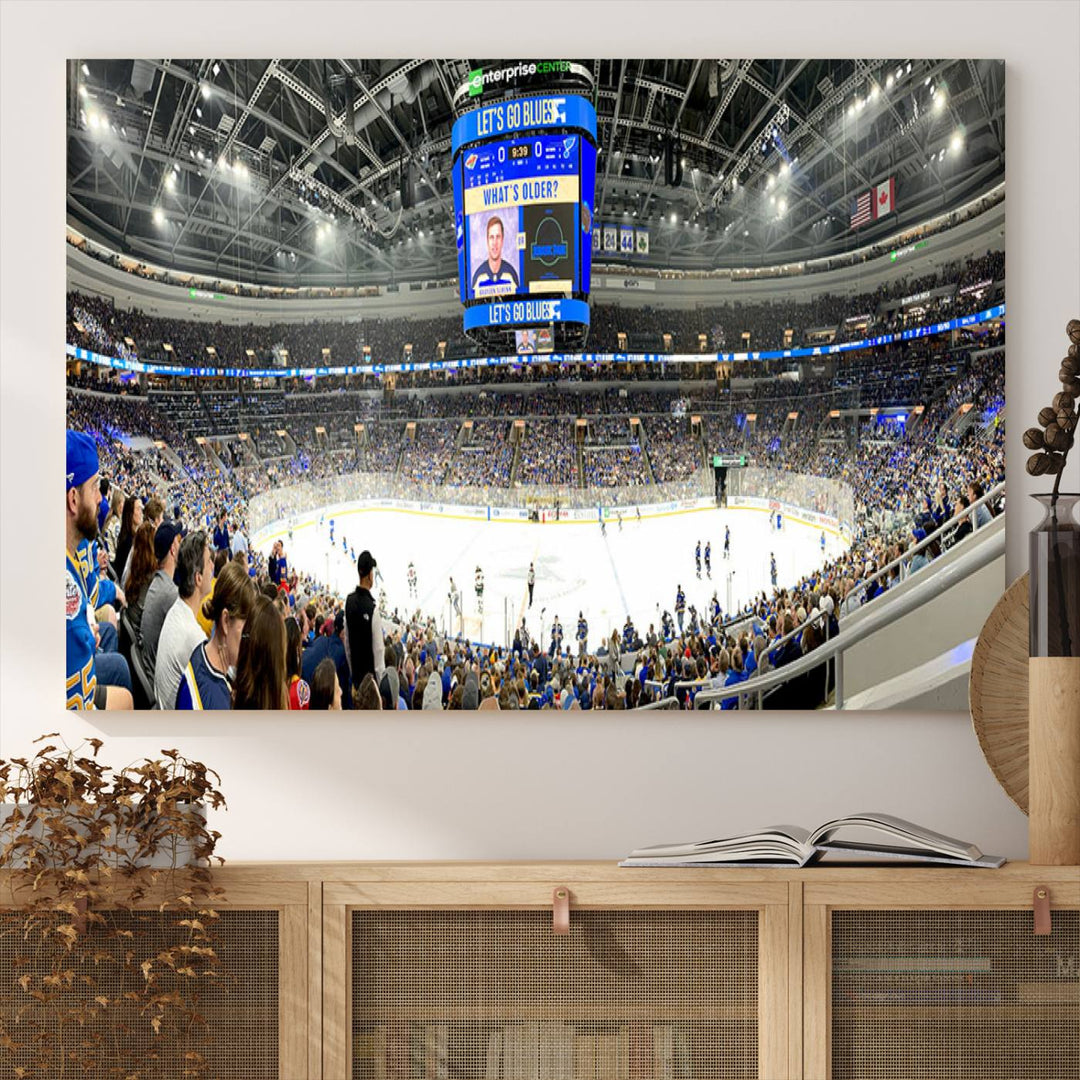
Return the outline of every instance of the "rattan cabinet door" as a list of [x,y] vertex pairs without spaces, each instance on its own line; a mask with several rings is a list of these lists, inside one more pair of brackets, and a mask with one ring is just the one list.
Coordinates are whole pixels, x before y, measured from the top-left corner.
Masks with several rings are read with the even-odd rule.
[[[786,958],[786,944],[777,933],[788,909],[677,907],[572,908],[569,936],[554,934],[551,908],[488,906],[455,909],[353,904],[329,912],[324,927],[325,988],[341,987],[347,1006],[336,1014],[328,1003],[323,1080],[675,1080],[778,1080],[788,1074],[772,1028],[787,1032],[786,1014],[765,1022],[761,1004],[788,998],[786,986],[775,989],[776,971],[762,978],[762,955],[767,948]],[[340,956],[339,971],[333,971],[332,951]]]
[[[0,1029],[6,1034],[3,1075],[46,1075],[137,1076],[144,1080],[177,1080],[199,1060],[205,1061],[205,1075],[230,1080],[273,1080],[298,1074],[285,1072],[280,1048],[282,911],[222,909],[210,929],[212,947],[220,959],[211,976],[193,984],[174,960],[173,967],[155,958],[183,944],[189,932],[179,924],[183,911],[104,911],[84,929],[83,947],[69,952],[56,948],[43,923],[25,933],[22,914],[0,913],[0,972],[5,986],[0,998]],[[135,1002],[145,987],[146,974],[132,957],[136,955],[153,965],[156,996],[182,995],[184,1005],[163,1014]],[[33,998],[19,992],[19,980],[29,975],[36,987],[43,978],[47,997]]]
[[831,905],[808,906],[806,916],[807,995],[806,1080],[1072,1080],[1080,1073],[1080,892],[1071,883],[1058,886],[1050,936],[1035,936],[1029,889],[1019,888],[1015,898],[1027,897],[1026,906],[965,906],[962,892],[952,890],[935,905],[932,891],[915,906],[845,907],[841,896]]

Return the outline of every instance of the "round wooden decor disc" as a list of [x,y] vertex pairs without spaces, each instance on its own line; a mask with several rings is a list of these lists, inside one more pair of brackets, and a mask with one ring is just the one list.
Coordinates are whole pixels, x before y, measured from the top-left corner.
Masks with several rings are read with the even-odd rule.
[[983,627],[972,655],[969,689],[970,708],[974,729],[987,762],[1006,793],[1024,813],[1028,813],[1028,672],[1029,650],[1029,577],[1026,573],[1012,584],[997,603]]

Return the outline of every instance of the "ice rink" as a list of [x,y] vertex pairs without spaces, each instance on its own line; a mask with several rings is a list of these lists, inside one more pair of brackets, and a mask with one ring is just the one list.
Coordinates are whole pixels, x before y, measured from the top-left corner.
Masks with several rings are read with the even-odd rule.
[[[283,538],[290,569],[312,574],[345,596],[358,583],[355,562],[342,548],[343,536],[356,554],[369,548],[379,565],[374,594],[385,593],[387,610],[432,615],[442,629],[450,626],[450,578],[462,592],[464,633],[473,640],[503,645],[524,616],[529,634],[549,643],[552,620],[558,615],[564,631],[564,647],[574,645],[579,610],[589,623],[589,646],[594,649],[630,616],[642,637],[666,608],[674,617],[676,589],[681,585],[690,604],[706,617],[714,590],[725,613],[770,587],[770,553],[775,552],[779,585],[791,584],[843,550],[844,542],[836,533],[825,531],[825,555],[821,547],[822,529],[789,517],[777,533],[767,511],[747,508],[709,508],[637,520],[632,509],[621,526],[609,521],[604,536],[598,522],[523,523],[464,520],[416,512],[380,509],[334,510],[334,546],[330,543],[329,516],[297,524],[292,533],[278,530],[260,538],[258,548],[264,557],[275,539]],[[707,576],[703,558],[700,580],[695,571],[694,548],[712,541],[712,576]],[[418,598],[410,599],[406,570],[411,560],[416,565]],[[484,571],[483,614],[479,609],[474,583],[478,564]],[[530,561],[535,564],[536,582],[532,607],[528,605],[527,577]],[[723,558],[725,526],[731,529],[731,558]]]

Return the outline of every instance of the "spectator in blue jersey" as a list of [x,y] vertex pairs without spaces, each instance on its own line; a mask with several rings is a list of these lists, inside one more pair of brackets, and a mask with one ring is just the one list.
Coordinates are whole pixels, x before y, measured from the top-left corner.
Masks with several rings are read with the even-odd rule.
[[77,552],[82,541],[92,542],[97,536],[97,514],[100,497],[98,453],[93,439],[82,433],[68,430],[66,437],[66,546],[67,552],[65,586],[66,642],[66,704],[68,709],[129,709],[134,706],[130,690],[120,686],[98,686],[96,666],[97,630],[83,568]]
[[244,568],[239,562],[229,562],[215,579],[213,592],[203,602],[202,613],[212,624],[211,639],[199,643],[194,649],[180,682],[175,703],[177,709],[231,709],[232,685],[244,625],[251,611],[256,594]]
[[502,221],[496,214],[488,219],[486,230],[486,236],[488,259],[477,268],[472,277],[472,286],[474,293],[516,292],[519,288],[519,279],[516,269],[503,256],[504,228]]
[[213,531],[213,546],[215,551],[230,551],[230,536],[226,512],[222,511],[219,516],[218,522]]
[[103,531],[109,513],[110,503],[108,496],[110,486],[108,478],[102,477],[99,482],[99,489],[101,498],[97,513],[97,523],[99,531]]

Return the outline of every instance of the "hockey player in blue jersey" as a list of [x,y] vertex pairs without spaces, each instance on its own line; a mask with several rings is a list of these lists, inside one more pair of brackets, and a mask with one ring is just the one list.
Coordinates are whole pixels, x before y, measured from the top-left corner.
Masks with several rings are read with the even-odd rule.
[[675,604],[676,617],[678,622],[680,636],[683,632],[683,627],[686,604],[686,598],[680,584],[677,588],[677,592]]
[[725,530],[724,551],[723,556],[726,560],[730,558],[730,528],[725,525]]
[[711,540],[707,540],[704,553],[704,559],[707,576],[711,581]]
[[696,545],[695,552],[696,575],[699,580],[701,576],[701,543],[699,539]]

